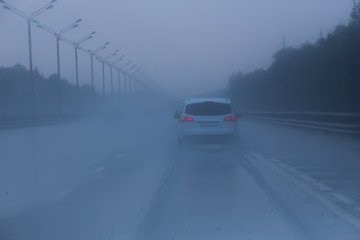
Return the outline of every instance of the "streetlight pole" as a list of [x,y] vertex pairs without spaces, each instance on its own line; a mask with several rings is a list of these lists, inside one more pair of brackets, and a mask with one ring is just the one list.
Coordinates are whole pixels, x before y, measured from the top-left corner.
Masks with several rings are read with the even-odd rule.
[[120,68],[123,69],[124,77],[124,94],[125,98],[127,94],[127,75],[125,70],[124,72],[124,68],[128,67],[130,65],[132,61],[130,59],[125,65]]
[[144,72],[139,68],[138,67],[137,74],[138,72],[137,86],[137,90],[139,95],[141,94],[141,90],[142,82],[141,80]]
[[133,75],[137,72],[130,72],[132,80],[132,92],[134,96],[136,93],[136,84],[137,82],[136,75]]
[[[140,95],[143,91],[143,80],[142,81],[140,83],[139,87]],[[140,74],[140,78],[143,79],[145,79],[144,78],[146,75],[144,71],[142,70]]]
[[62,35],[75,28],[78,27],[79,23],[83,20],[81,19],[79,19],[73,23],[69,25],[63,29],[57,32],[50,28],[42,24],[39,21],[35,20],[32,21],[38,25],[36,26],[50,33],[55,36],[56,40],[57,52],[57,66],[58,78],[61,79],[60,68],[60,58],[59,43],[61,39],[62,41]]
[[[138,77],[137,75],[135,79],[134,78],[135,82],[134,83],[135,87],[134,85],[136,93],[139,95],[139,80],[137,79]],[[138,74],[141,69],[139,67],[135,72],[135,74]]]
[[93,51],[88,50],[89,55],[90,53],[91,61],[91,83],[93,96],[95,93],[94,86],[94,82],[93,65],[93,58],[96,54],[102,50],[106,49],[108,44],[111,42],[106,42],[105,44]]
[[102,65],[102,78],[103,82],[102,80],[103,90],[103,100],[105,100],[105,64],[103,60]]
[[127,94],[127,76],[126,72],[122,72],[124,73],[124,95],[126,98]]
[[118,79],[118,87],[119,101],[121,98],[121,84],[120,71],[122,71],[118,68],[117,67]]
[[140,95],[140,81],[138,78],[136,82],[137,90],[137,94]]
[[66,27],[60,31],[56,32],[56,31],[42,24],[36,20],[32,21],[38,25],[36,26],[46,31],[55,36],[56,40],[57,62],[57,73],[59,82],[58,83],[58,89],[59,107],[58,111],[60,115],[62,111],[62,86],[61,81],[60,62],[60,56],[59,43],[61,39],[62,41],[62,35],[71,30],[79,26],[77,25],[83,20],[79,19],[78,20],[71,24]]
[[[129,93],[132,94],[132,88],[131,79],[133,79],[133,78],[130,74],[129,83]],[[129,71],[129,72],[133,71],[136,67],[138,65],[134,64],[133,66]]]
[[110,70],[111,82],[111,99],[113,102],[113,92],[114,94],[113,85],[113,73],[112,69],[115,64],[121,61],[123,61],[121,60],[125,57],[124,56],[123,54],[122,56],[111,64],[109,63]]
[[108,66],[110,67],[110,81],[111,95],[111,100],[113,103],[113,76],[112,65]]
[[107,60],[112,57],[116,56],[118,54],[119,50],[114,51],[112,54],[111,54],[102,60],[101,59],[102,63],[102,70],[103,86],[103,98],[105,101],[105,64],[106,60]]
[[82,39],[76,42],[75,43],[70,41],[66,39],[62,39],[66,42],[73,46],[75,51],[75,58],[76,76],[76,92],[78,104],[79,104],[79,99],[80,101],[79,94],[79,79],[78,62],[78,49],[80,49],[82,44],[87,41],[93,38],[93,36],[97,33],[94,31]]
[[29,55],[30,75],[31,95],[32,113],[34,110],[34,93],[33,72],[32,51],[31,26],[31,23],[34,18],[44,12],[54,7],[53,3],[54,3],[58,0],[53,0],[42,7],[36,11],[29,15],[28,15],[9,4],[3,0],[0,0],[0,4],[2,4],[5,9],[10,11],[20,16],[25,19],[27,23],[28,33],[28,41]]

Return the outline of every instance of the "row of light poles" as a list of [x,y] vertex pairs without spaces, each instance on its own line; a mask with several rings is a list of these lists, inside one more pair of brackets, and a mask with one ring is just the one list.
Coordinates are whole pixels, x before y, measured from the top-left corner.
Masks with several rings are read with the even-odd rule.
[[[143,91],[143,88],[152,89],[145,81],[149,81],[149,77],[143,72],[139,75],[140,68],[137,68],[136,64],[132,65],[132,61],[130,59],[124,66],[115,66],[124,59],[124,55],[123,55],[115,61],[111,62],[109,60],[119,54],[119,49],[102,59],[98,54],[99,52],[107,48],[110,42],[107,42],[93,51],[82,48],[82,44],[93,38],[96,33],[95,31],[86,36],[80,40],[75,42],[69,40],[63,37],[64,34],[77,27],[82,20],[79,19],[59,31],[54,30],[34,19],[36,17],[42,13],[54,7],[54,3],[58,0],[52,0],[41,8],[29,15],[28,15],[7,3],[6,1],[0,0],[0,4],[2,4],[4,9],[8,10],[22,17],[26,20],[28,28],[29,55],[30,73],[32,106],[32,110],[34,110],[34,94],[33,71],[32,51],[31,34],[31,23],[33,22],[40,28],[46,31],[54,36],[56,40],[57,64],[57,74],[59,79],[58,94],[60,106],[58,111],[61,111],[62,91],[61,80],[60,57],[60,41],[64,41],[74,47],[75,53],[76,83],[77,98],[79,101],[79,82],[78,59],[78,50],[83,50],[90,55],[91,65],[91,83],[92,93],[95,94],[94,79],[94,63],[93,61],[94,57],[100,62],[102,63],[102,95],[105,100],[105,64],[110,67],[111,95],[111,99],[114,100],[113,75],[113,67],[118,71],[119,94],[121,94],[120,84],[121,74],[122,72],[124,75],[124,94],[127,95],[127,78],[129,81],[129,92],[132,92],[131,80],[134,84],[133,91],[137,90],[138,92]],[[143,80],[139,80],[140,77]]]
[[54,3],[58,0],[53,0],[45,5],[39,9],[30,14],[27,14],[17,9],[9,4],[3,0],[0,0],[0,3],[3,4],[3,8],[12,12],[18,15],[26,20],[28,32],[28,37],[29,55],[30,75],[31,95],[31,103],[32,113],[34,110],[34,93],[33,72],[32,51],[31,32],[31,24],[33,19],[44,12],[52,8],[53,8],[53,3]]
[[93,38],[93,37],[96,33],[94,30],[93,32],[86,36],[80,40],[76,42],[72,42],[64,38],[62,38],[63,41],[68,43],[69,44],[74,47],[75,53],[75,59],[76,77],[76,95],[79,102],[79,77],[78,60],[78,51],[81,47],[82,44],[89,40]]
[[95,92],[94,87],[94,78],[93,63],[93,59],[96,55],[98,53],[103,50],[107,48],[107,45],[111,42],[107,42],[100,47],[94,50],[95,51],[88,50],[89,55],[90,53],[91,61],[91,82],[92,90],[93,94]]

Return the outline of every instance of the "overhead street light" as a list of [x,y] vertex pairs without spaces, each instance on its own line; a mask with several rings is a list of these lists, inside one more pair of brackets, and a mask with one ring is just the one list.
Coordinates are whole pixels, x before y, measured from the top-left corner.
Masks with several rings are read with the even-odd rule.
[[127,92],[127,76],[128,76],[125,70],[124,69],[126,69],[132,62],[132,60],[129,60],[126,64],[119,68],[123,69],[124,76],[124,94],[126,98]]
[[50,28],[36,20],[33,20],[34,23],[37,24],[37,27],[46,31],[51,34],[56,38],[57,64],[57,73],[59,81],[58,92],[59,90],[59,113],[61,113],[62,90],[61,81],[60,61],[60,52],[59,43],[61,39],[62,41],[62,35],[79,26],[79,24],[82,20],[83,19],[78,19],[73,23],[67,26],[58,32]]
[[138,64],[134,64],[133,67],[128,71],[131,71],[135,69],[137,65]]
[[118,67],[116,67],[116,68],[118,75],[118,88],[119,100],[121,97],[121,69]]
[[[133,76],[130,75],[129,82],[129,92],[131,95],[132,91],[132,80],[131,82],[132,78],[134,82],[135,81],[133,77]],[[136,68],[137,64],[134,64],[132,68],[128,71],[130,73]]]
[[94,31],[92,32],[80,40],[76,42],[72,42],[68,40],[64,39],[63,40],[68,43],[72,45],[74,48],[75,54],[75,58],[76,76],[76,80],[77,98],[79,103],[79,79],[78,62],[78,49],[80,49],[82,44],[89,40],[93,38],[93,36],[97,33]]
[[93,95],[95,93],[94,86],[94,82],[93,65],[93,57],[97,55],[96,54],[103,50],[107,48],[108,44],[110,44],[110,42],[107,42],[100,47],[94,50],[95,51],[88,50],[89,55],[90,53],[91,61],[91,79],[92,91]]
[[71,24],[67,26],[61,30],[57,32],[54,30],[48,27],[36,20],[34,20],[32,21],[38,25],[36,26],[50,33],[55,36],[56,40],[57,50],[57,67],[58,75],[59,79],[61,79],[60,68],[60,60],[59,45],[59,41],[62,40],[62,35],[75,28],[79,26],[79,24],[82,20],[83,19],[78,19],[78,20]]
[[28,39],[29,55],[30,75],[31,93],[31,97],[32,111],[34,111],[34,93],[33,72],[32,51],[31,34],[31,23],[34,18],[44,12],[52,8],[53,8],[53,3],[54,3],[58,0],[53,0],[46,4],[42,7],[29,15],[23,12],[9,4],[5,1],[4,0],[0,0],[0,4],[2,4],[4,9],[8,10],[20,16],[25,19],[27,23],[28,33]]
[[77,42],[75,42],[75,45],[78,46],[79,49],[80,45],[88,40],[93,38],[93,35],[97,34],[96,33],[96,31],[94,31],[92,32],[82,39]]
[[105,62],[109,59],[117,55],[119,51],[120,50],[118,50],[114,51],[114,52],[103,59],[97,58],[98,60],[102,62],[102,70],[103,86],[103,99],[105,99]]
[[114,65],[119,62],[123,60],[124,56],[123,54],[121,57],[112,63],[112,65]]
[[59,115],[62,111],[62,88],[61,83],[60,64],[60,45],[59,43],[61,39],[62,35],[79,26],[79,24],[81,21],[81,19],[78,19],[78,20],[71,24],[67,26],[61,30],[57,32],[54,30],[48,27],[36,20],[33,20],[34,23],[36,23],[37,27],[42,29],[46,31],[54,36],[56,40],[56,51],[57,69],[57,73],[59,81],[58,91],[59,105],[59,110],[58,108]]
[[132,62],[132,60],[129,60],[126,64],[120,67],[122,69],[123,69],[129,66]]
[[[114,92],[113,87],[113,73],[112,69],[114,65],[115,67],[115,64],[123,60],[124,56],[123,54],[120,58],[113,62],[114,63],[109,64],[110,68],[111,82],[111,97],[112,101],[114,100],[113,95]],[[120,83],[119,70],[118,72],[118,77],[119,85],[120,87]]]
[[[135,91],[137,91],[138,95],[140,92],[140,81],[139,79],[135,79],[136,81],[134,83],[135,87],[134,85]],[[137,75],[138,75],[138,74],[141,69],[139,68],[138,67],[134,74],[136,74],[135,77],[139,77],[137,76],[136,76]]]
[[117,50],[115,51],[111,54],[105,58],[104,57],[104,61],[108,60],[108,59],[117,55],[119,51],[120,50]]
[[141,80],[138,81],[138,88],[139,94],[143,91],[143,87],[144,85],[143,80],[145,75],[146,75],[144,71],[139,69],[140,71],[138,74],[138,75]]
[[80,22],[83,20],[81,18],[77,20],[73,23],[64,28],[58,32],[59,37],[60,36],[74,28],[78,27]]

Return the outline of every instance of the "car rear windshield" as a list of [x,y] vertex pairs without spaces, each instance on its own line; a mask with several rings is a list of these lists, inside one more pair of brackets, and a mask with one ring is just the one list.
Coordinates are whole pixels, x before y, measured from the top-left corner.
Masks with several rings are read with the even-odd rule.
[[198,103],[188,104],[185,108],[185,114],[187,114],[195,116],[217,116],[231,114],[232,112],[231,106],[230,104],[214,102],[200,102],[202,103]]

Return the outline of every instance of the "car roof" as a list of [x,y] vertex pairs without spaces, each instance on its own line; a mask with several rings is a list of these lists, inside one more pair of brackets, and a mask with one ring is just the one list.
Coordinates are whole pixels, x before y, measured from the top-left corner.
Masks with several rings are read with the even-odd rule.
[[228,98],[190,98],[186,100],[186,104],[196,103],[207,102],[213,102],[224,103],[231,104],[231,100]]

